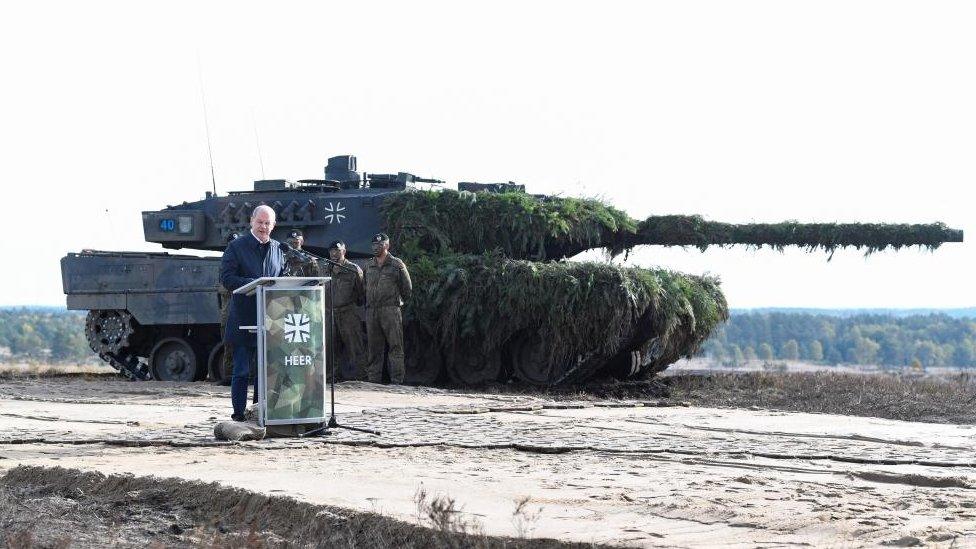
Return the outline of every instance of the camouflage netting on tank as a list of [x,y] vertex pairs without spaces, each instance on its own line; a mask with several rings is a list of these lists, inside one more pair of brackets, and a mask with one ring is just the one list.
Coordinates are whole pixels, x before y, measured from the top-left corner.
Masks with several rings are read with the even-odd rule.
[[654,358],[666,364],[696,351],[717,325],[728,318],[727,306],[716,278],[684,275],[670,271],[619,267],[611,264],[572,262],[535,262],[508,259],[495,254],[418,258],[411,267],[415,283],[415,293],[406,311],[407,316],[432,329],[432,334],[448,354],[478,349],[485,354],[495,352],[521,333],[533,331],[543,337],[552,361],[596,352],[604,358],[612,356],[637,335],[636,330],[649,331],[638,340],[654,339]]
[[[389,195],[383,205],[385,228],[393,240],[395,252],[407,261],[415,280],[414,297],[404,313],[414,326],[422,326],[450,364],[473,349],[485,356],[504,350],[513,356],[525,347],[526,333],[543,340],[551,372],[568,361],[595,364],[593,371],[576,372],[581,380],[603,365],[612,370],[622,354],[639,350],[642,372],[659,371],[682,356],[693,354],[729,312],[716,278],[685,275],[661,269],[624,268],[608,264],[545,261],[573,256],[586,250],[602,248],[615,255],[639,245],[694,246],[701,248],[738,244],[779,249],[789,246],[831,252],[840,247],[857,247],[869,252],[914,245],[936,249],[942,242],[961,241],[963,234],[940,223],[927,225],[799,223],[794,221],[772,224],[733,224],[707,221],[699,216],[653,216],[639,222],[599,200],[543,197],[519,193],[478,193],[447,191],[418,191]],[[557,383],[570,380],[564,375]]]
[[757,247],[768,246],[780,250],[788,246],[797,246],[811,251],[821,249],[831,253],[838,248],[849,247],[863,249],[870,253],[890,248],[897,249],[908,246],[919,246],[934,250],[946,242],[962,242],[962,231],[951,229],[942,223],[915,224],[851,223],[847,224],[825,223],[803,223],[792,221],[777,223],[738,224],[708,221],[699,216],[672,215],[668,216],[652,216],[641,222],[635,234],[629,237],[628,245],[640,244],[694,246],[703,250],[709,246],[743,244]]
[[620,211],[597,200],[571,198],[539,197],[522,193],[478,193],[447,191],[426,191],[396,194],[383,203],[387,229],[402,252],[409,256],[421,253],[480,253],[497,250],[507,257],[522,259],[536,259],[569,257],[591,248],[605,248],[615,255],[637,245],[692,246],[700,248],[738,244],[782,249],[788,246],[831,252],[840,247],[854,247],[871,252],[914,245],[934,249],[946,242],[962,242],[962,232],[941,224],[802,223],[790,221],[780,223],[736,224],[708,221],[697,215],[652,216],[639,222]]
[[[400,251],[409,256],[425,252],[437,254],[459,253],[474,254],[497,250],[507,257],[522,259],[560,258],[590,248],[605,247],[620,235],[636,233],[637,224],[625,213],[595,200],[568,198],[542,198],[522,193],[474,193],[445,190],[402,193],[388,197],[383,204],[387,229]],[[561,253],[564,249],[572,253]]]

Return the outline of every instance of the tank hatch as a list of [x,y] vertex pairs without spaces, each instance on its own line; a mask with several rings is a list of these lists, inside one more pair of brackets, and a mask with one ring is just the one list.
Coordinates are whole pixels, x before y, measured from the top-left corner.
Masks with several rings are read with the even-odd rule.
[[254,181],[254,192],[281,191],[291,189],[296,187],[297,183],[284,179],[271,179],[267,180],[260,180]]

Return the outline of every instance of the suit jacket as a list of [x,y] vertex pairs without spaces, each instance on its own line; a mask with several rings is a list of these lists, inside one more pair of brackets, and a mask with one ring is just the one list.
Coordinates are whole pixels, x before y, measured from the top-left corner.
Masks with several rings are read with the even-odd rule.
[[[262,276],[263,272],[264,258],[260,244],[254,236],[249,232],[231,242],[223,254],[220,272],[220,283],[231,292]],[[234,295],[232,297],[225,329],[224,341],[233,345],[256,347],[256,335],[248,331],[240,330],[239,326],[256,326],[256,296]],[[268,252],[271,263],[271,276],[281,276],[285,267],[285,260],[278,241],[270,239]]]

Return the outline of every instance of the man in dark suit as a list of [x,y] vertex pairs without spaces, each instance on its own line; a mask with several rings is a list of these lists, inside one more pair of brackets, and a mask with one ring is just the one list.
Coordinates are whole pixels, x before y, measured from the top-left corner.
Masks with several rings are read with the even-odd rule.
[[[282,276],[285,266],[285,260],[279,242],[270,238],[276,219],[274,209],[262,204],[253,211],[250,221],[250,235],[245,234],[229,243],[223,255],[220,273],[220,283],[231,292],[262,276]],[[232,420],[243,421],[247,400],[247,390],[249,373],[256,356],[256,335],[239,327],[256,325],[256,297],[234,294],[231,301],[223,340],[233,346],[233,371],[231,379],[231,391],[233,410]],[[255,387],[255,401],[258,391]]]

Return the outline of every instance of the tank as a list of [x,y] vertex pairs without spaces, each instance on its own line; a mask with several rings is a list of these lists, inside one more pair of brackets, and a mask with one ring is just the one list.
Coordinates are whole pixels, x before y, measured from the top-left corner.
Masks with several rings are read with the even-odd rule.
[[[246,233],[252,209],[266,203],[278,214],[273,238],[280,240],[293,228],[303,229],[306,252],[325,256],[330,241],[345,240],[348,257],[361,263],[371,256],[370,237],[381,230],[391,235],[391,252],[405,260],[414,281],[414,294],[403,310],[408,383],[474,385],[509,379],[540,387],[580,383],[599,375],[624,379],[654,374],[682,357],[692,356],[729,313],[717,278],[597,262],[566,261],[585,250],[604,249],[612,257],[643,245],[708,247],[738,245],[780,248],[793,246],[830,253],[843,246],[871,252],[914,245],[934,249],[947,242],[962,242],[963,232],[941,224],[806,224],[793,221],[771,224],[729,224],[686,215],[652,216],[642,221],[597,200],[533,195],[516,183],[459,183],[457,189],[420,190],[421,183],[444,188],[443,182],[402,172],[395,174],[359,174],[354,155],[329,158],[323,179],[255,181],[253,188],[218,196],[207,191],[204,199],[142,213],[144,238],[165,248],[222,251],[231,235]],[[138,379],[186,380],[223,379],[218,284],[219,258],[157,253],[84,251],[62,258],[62,274],[68,309],[87,310],[86,335],[94,352],[125,374]]]

